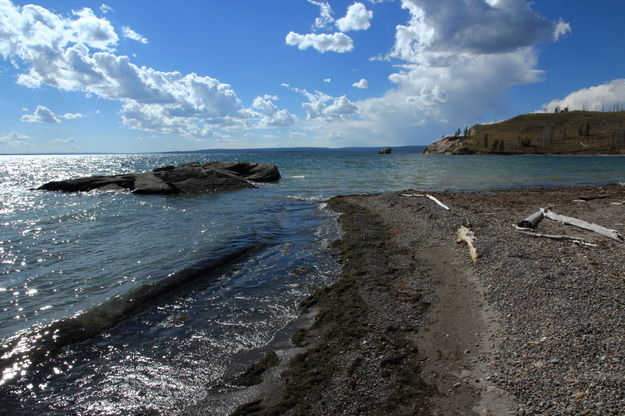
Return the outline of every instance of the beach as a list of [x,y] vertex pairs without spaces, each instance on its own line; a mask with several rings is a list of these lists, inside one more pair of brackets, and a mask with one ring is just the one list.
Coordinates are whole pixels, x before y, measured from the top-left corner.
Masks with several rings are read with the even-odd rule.
[[[249,413],[265,408],[292,414],[453,414],[450,409],[490,408],[551,414],[550,400],[575,415],[593,405],[595,414],[611,407],[622,413],[620,372],[622,368],[622,243],[543,219],[534,232],[585,236],[597,248],[529,237],[517,232],[512,226],[541,207],[623,231],[623,186],[556,188],[585,183],[603,184],[623,182],[623,163],[619,158],[590,157],[448,156],[403,152],[392,153],[314,151],[269,153],[39,156],[7,156],[3,158],[3,237],[0,332],[3,349],[0,414],[175,414],[226,415],[247,403],[262,402],[239,409]],[[60,178],[152,171],[155,167],[214,161],[248,160],[279,165],[283,180],[252,189],[194,196],[135,195],[127,192],[92,192],[73,194],[30,190]],[[30,336],[50,325],[89,335],[60,349],[54,338]],[[471,222],[479,257],[473,265],[466,244],[455,244],[456,231],[464,223]],[[115,323],[120,311],[134,304],[138,306]],[[428,192],[450,208],[449,212],[427,197]],[[592,195],[606,198],[575,202]],[[51,351],[35,361],[37,351]],[[173,290],[154,291],[174,283]],[[210,266],[230,259],[222,268]]]
[[[545,218],[532,233],[579,237],[576,243],[521,234],[513,225],[542,207],[625,233],[625,186],[611,185],[468,192],[445,191],[428,193],[450,209],[446,209],[418,190],[334,197],[328,205],[341,214],[342,237],[334,244],[343,270],[337,283],[321,289],[302,303],[302,312],[315,316],[311,324],[296,331],[291,341],[294,347],[275,350],[281,363],[265,372],[262,384],[248,389],[247,402],[233,414],[462,415],[548,414],[553,415],[616,415],[625,412],[625,299],[625,243]],[[478,258],[474,264],[465,243],[456,243],[457,230],[464,224],[473,230]]]

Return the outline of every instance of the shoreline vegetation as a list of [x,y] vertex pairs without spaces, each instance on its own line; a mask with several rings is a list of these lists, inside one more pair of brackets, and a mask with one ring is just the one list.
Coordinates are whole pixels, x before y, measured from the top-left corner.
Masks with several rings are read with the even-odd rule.
[[625,111],[600,112],[596,111],[570,111],[566,110],[553,113],[541,113],[523,114],[501,122],[472,126],[463,130],[459,128],[453,136],[446,136],[431,144],[423,152],[427,154],[452,154],[513,155],[625,155]]
[[[329,200],[329,206],[340,213],[339,222],[345,234],[335,244],[343,270],[337,283],[320,289],[301,304],[308,323],[293,334],[291,344],[268,354],[242,377],[247,385],[263,380],[259,385],[239,389],[240,405],[232,415],[321,414],[370,415],[451,415],[550,414],[616,415],[625,412],[625,303],[625,243],[544,218],[533,232],[550,235],[573,235],[593,246],[523,235],[513,225],[545,206],[559,213],[596,223],[625,234],[625,185],[613,185],[469,192],[436,191],[430,194],[450,210],[414,190],[367,195],[338,196]],[[473,230],[478,258],[473,264],[466,243],[456,243],[457,230],[463,225]]]

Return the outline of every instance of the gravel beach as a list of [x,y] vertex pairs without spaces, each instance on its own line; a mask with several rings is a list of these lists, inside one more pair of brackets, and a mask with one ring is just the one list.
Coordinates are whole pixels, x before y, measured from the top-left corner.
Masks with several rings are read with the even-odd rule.
[[[625,185],[606,186],[471,192],[438,192],[430,194],[449,207],[448,211],[418,190],[369,195],[333,197],[328,206],[341,213],[339,220],[345,234],[335,243],[343,269],[338,283],[319,291],[303,304],[303,312],[314,313],[314,323],[296,332],[291,340],[299,352],[276,351],[281,363],[248,400],[234,412],[238,415],[284,414],[312,415],[625,415],[625,243],[545,218],[532,233],[575,236],[589,244],[540,238],[519,233],[513,226],[540,208],[549,207],[555,212],[598,224],[625,234]],[[473,264],[466,243],[456,243],[457,229],[464,224],[473,230],[478,258]]]

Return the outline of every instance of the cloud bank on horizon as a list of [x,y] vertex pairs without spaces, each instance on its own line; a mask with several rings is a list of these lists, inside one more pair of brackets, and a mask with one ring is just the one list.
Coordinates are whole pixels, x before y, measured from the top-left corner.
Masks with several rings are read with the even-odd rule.
[[[273,91],[237,90],[237,80],[222,81],[211,75],[211,67],[195,67],[195,72],[159,69],[156,64],[138,64],[135,55],[118,51],[136,46],[159,49],[149,34],[141,34],[126,23],[115,5],[102,4],[97,11],[86,7],[61,13],[41,5],[29,4],[19,5],[10,0],[0,0],[0,55],[5,60],[0,82],[32,96],[29,103],[18,94],[1,97],[2,101],[27,113],[13,119],[8,131],[0,131],[0,153],[22,148],[34,135],[27,126],[45,125],[48,129],[71,128],[71,124],[90,120],[79,107],[57,114],[54,105],[68,95],[116,103],[120,129],[158,134],[181,149],[197,146],[208,148],[226,144],[237,147],[300,145],[321,146],[424,144],[436,138],[440,133],[496,113],[511,87],[541,82],[546,75],[538,66],[540,45],[548,45],[573,35],[574,26],[562,19],[552,21],[535,11],[527,0],[417,0],[352,2],[337,17],[329,1],[301,0],[302,22],[308,19],[308,26],[294,27],[275,36],[275,49],[299,59],[314,59],[315,53],[333,63],[331,78],[326,68],[318,68],[318,76],[307,85],[292,85],[286,82]],[[556,107],[578,109],[614,108],[625,96],[625,80],[619,79],[576,90],[564,98],[535,104],[535,108],[553,112]],[[395,28],[384,52],[368,49],[366,33]],[[81,139],[64,139],[50,131],[50,142],[75,146]],[[385,70],[385,75],[365,72],[374,65]],[[285,79],[289,78],[288,67],[274,67]],[[83,142],[84,150],[100,148]],[[169,150],[173,148],[147,148],[143,150]],[[286,102],[277,93],[291,96]],[[395,8],[394,20],[387,15]],[[336,79],[346,78],[342,86]],[[45,97],[47,102],[32,102]]]

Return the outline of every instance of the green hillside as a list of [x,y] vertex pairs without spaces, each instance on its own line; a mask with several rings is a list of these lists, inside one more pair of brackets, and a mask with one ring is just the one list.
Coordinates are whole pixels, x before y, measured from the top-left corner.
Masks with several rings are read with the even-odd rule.
[[557,113],[538,113],[521,115],[502,122],[471,127],[466,136],[448,136],[428,146],[424,153],[473,154],[625,154],[625,111],[609,112],[565,111]]

